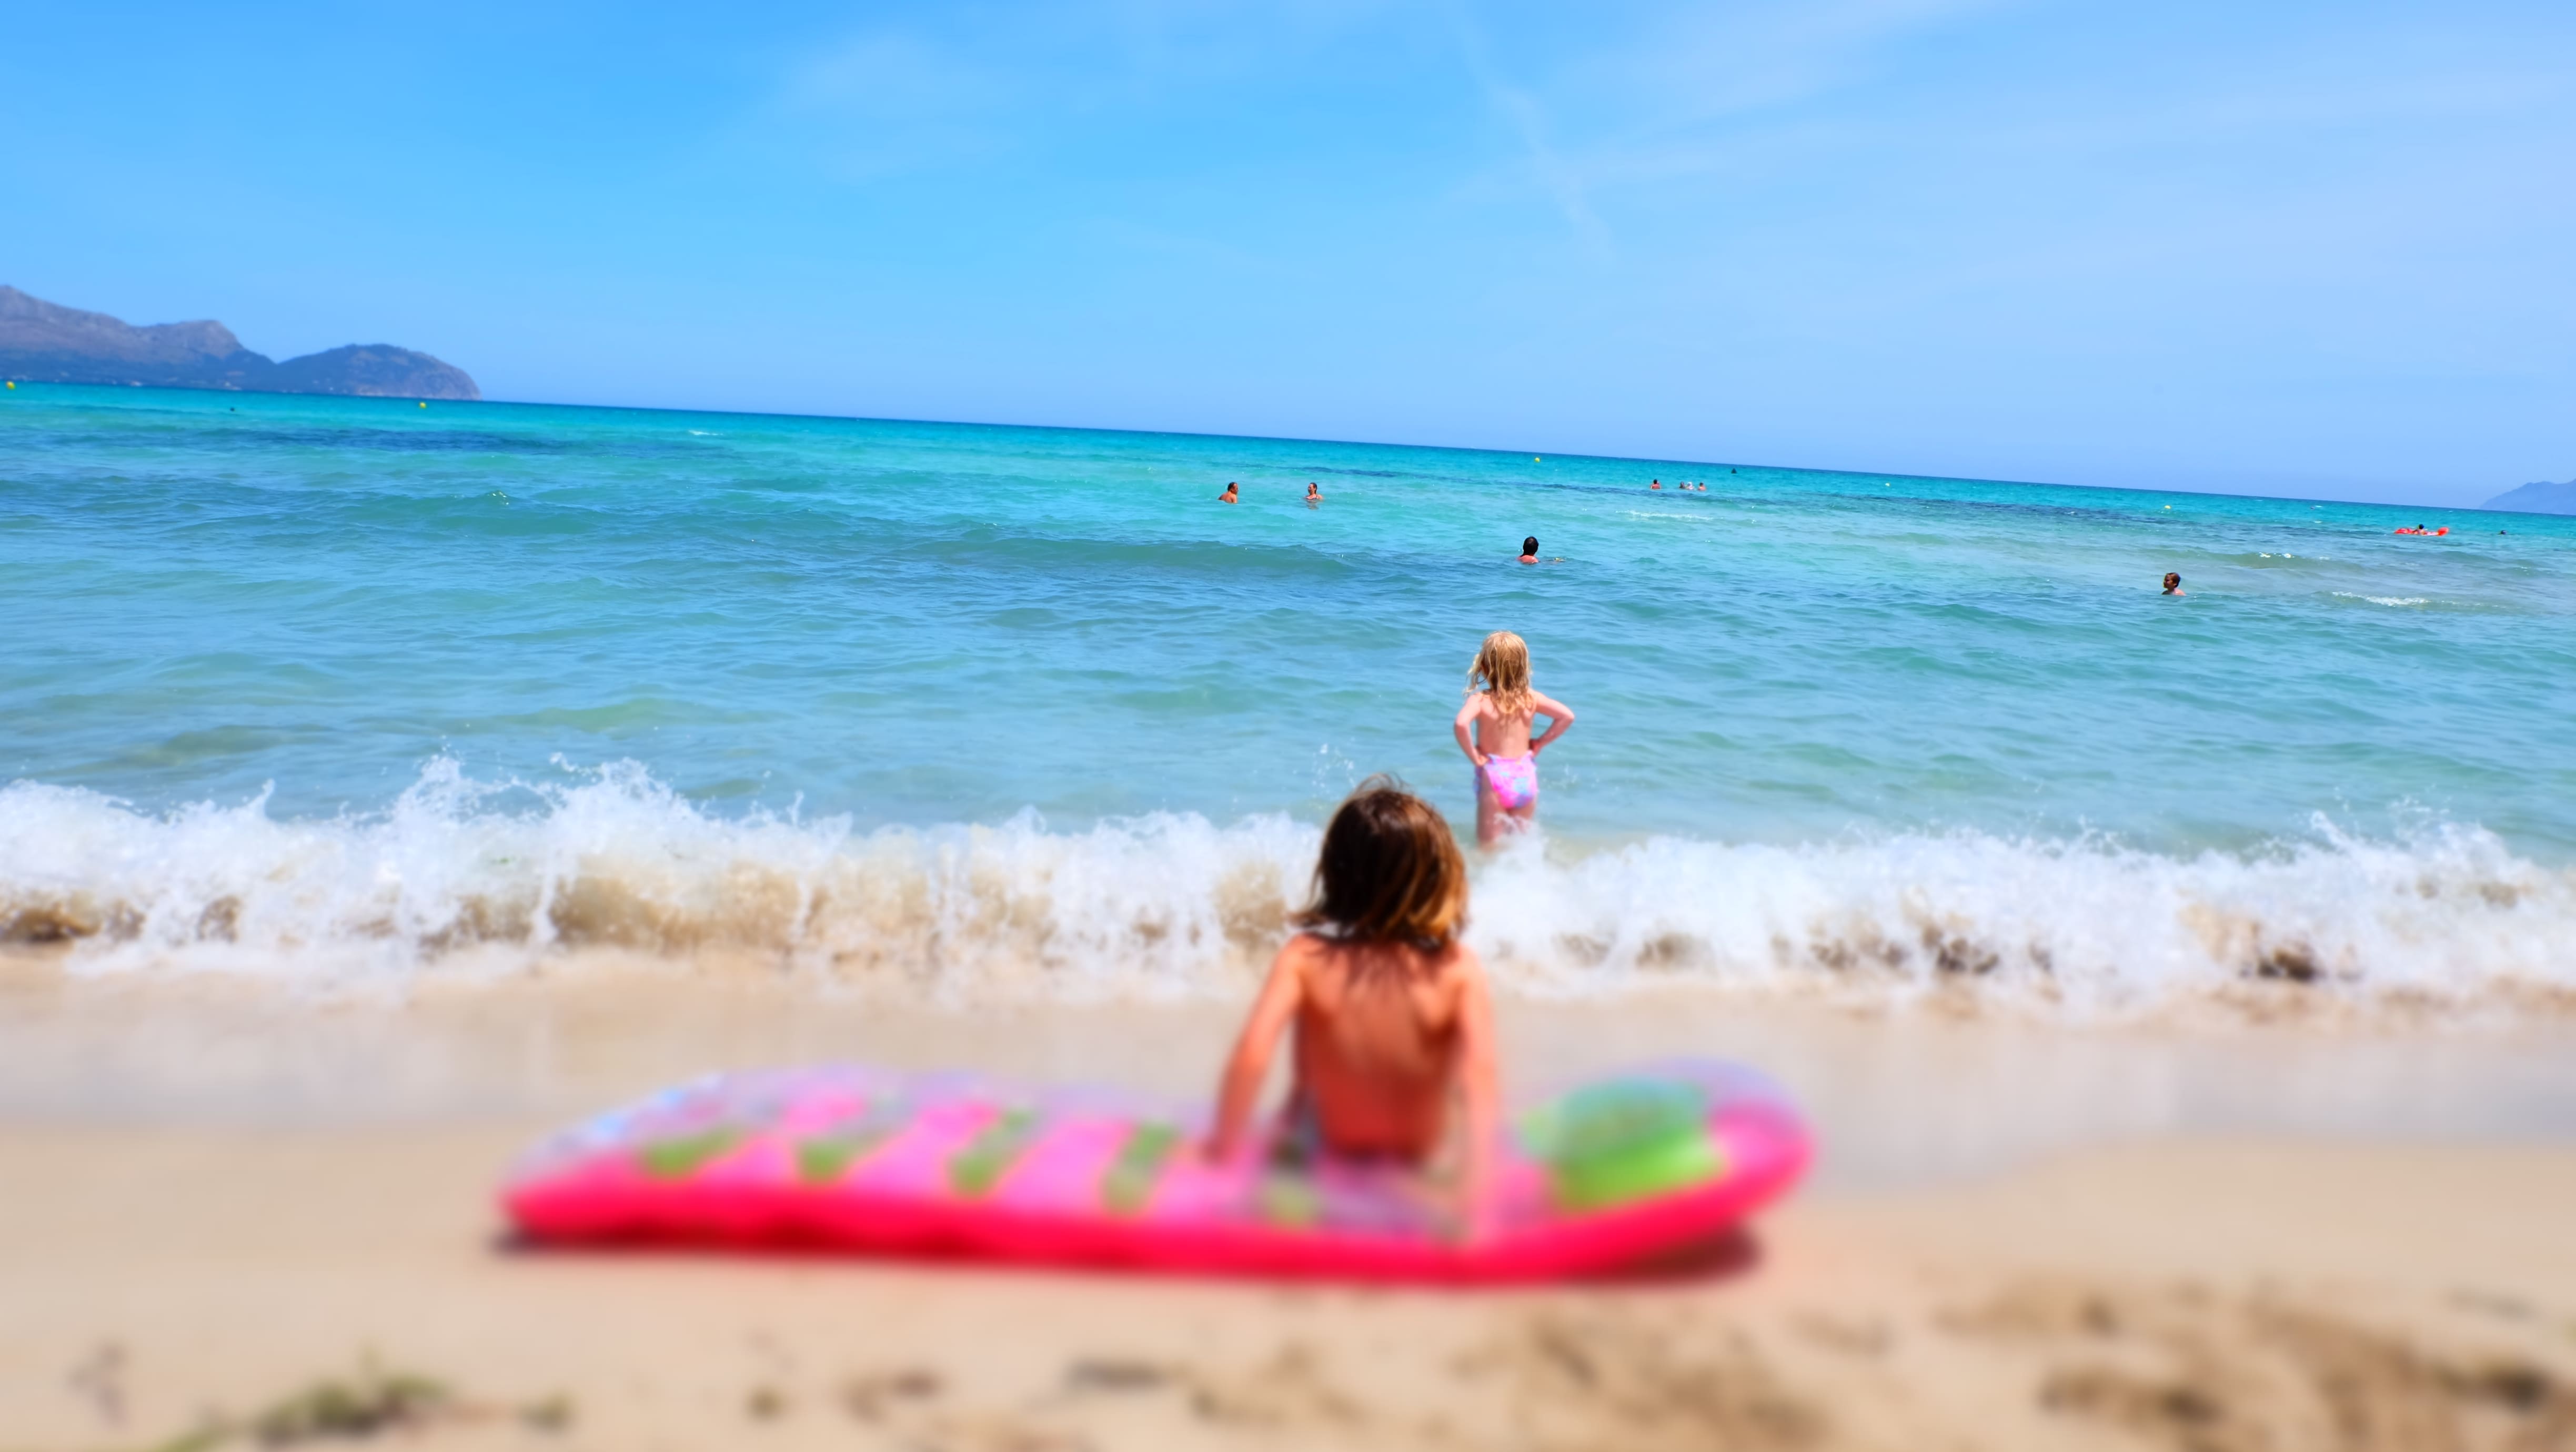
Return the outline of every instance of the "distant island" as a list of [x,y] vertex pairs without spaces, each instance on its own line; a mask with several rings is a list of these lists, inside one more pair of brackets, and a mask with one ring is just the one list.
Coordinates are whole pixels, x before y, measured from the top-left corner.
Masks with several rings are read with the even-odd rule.
[[2482,508],[2532,513],[2576,514],[2576,480],[2556,483],[2545,481],[2530,483],[2488,500]]
[[24,381],[470,401],[480,399],[479,388],[465,372],[432,356],[388,344],[349,345],[278,362],[244,348],[227,326],[208,320],[135,327],[109,315],[65,307],[0,284],[0,376]]

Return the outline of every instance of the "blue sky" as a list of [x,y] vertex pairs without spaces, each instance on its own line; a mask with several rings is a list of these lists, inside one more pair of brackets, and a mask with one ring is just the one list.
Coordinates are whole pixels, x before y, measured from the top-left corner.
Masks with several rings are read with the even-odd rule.
[[1048,5],[20,6],[0,48],[0,282],[144,323],[213,315],[272,356],[377,339],[424,348],[472,371],[491,397],[1312,436],[2456,504],[2576,470],[2576,4],[2029,4],[1822,0],[1791,4],[1066,3]]

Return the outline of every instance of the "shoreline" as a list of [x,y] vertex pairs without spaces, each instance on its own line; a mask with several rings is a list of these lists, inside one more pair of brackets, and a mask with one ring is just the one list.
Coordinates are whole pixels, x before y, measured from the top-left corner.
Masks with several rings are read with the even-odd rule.
[[[753,963],[596,953],[570,955],[545,973],[416,980],[333,990],[210,974],[78,974],[62,954],[0,954],[0,1122],[276,1128],[510,1123],[534,1134],[709,1071],[844,1059],[1040,1082],[1098,1082],[1194,1105],[1209,1096],[1243,1004],[1207,993],[1162,1001],[941,1004],[831,991]],[[1507,1096],[1521,1102],[1628,1065],[1694,1055],[1746,1062],[1778,1080],[1810,1118],[1824,1151],[1812,1180],[1828,1187],[1905,1187],[2003,1171],[2050,1153],[2156,1135],[2576,1144],[2576,1016],[2543,1014],[2517,1025],[2321,1010],[2259,1016],[2198,1014],[2102,1023],[2050,1022],[1957,999],[1864,1008],[1795,997],[1713,993],[1678,984],[1573,1000],[1502,991],[1497,1004]]]

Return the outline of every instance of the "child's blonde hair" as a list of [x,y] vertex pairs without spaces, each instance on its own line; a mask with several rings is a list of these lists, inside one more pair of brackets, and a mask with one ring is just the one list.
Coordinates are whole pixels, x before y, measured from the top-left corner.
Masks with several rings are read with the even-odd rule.
[[1328,928],[1353,941],[1405,942],[1429,952],[1447,948],[1464,924],[1468,898],[1467,869],[1454,835],[1436,808],[1382,774],[1363,782],[1336,812],[1326,830],[1319,855],[1313,900],[1292,919],[1305,926]]
[[1468,678],[1467,695],[1476,695],[1481,689],[1491,697],[1497,710],[1505,717],[1530,714],[1535,710],[1535,696],[1531,686],[1531,669],[1527,644],[1517,634],[1507,630],[1489,633],[1472,663]]

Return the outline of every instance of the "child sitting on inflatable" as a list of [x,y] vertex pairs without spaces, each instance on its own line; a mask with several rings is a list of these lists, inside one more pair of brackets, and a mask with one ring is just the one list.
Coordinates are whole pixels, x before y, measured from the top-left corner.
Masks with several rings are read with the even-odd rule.
[[[1458,941],[1469,894],[1460,847],[1436,810],[1390,782],[1372,779],[1341,806],[1326,833],[1303,931],[1281,950],[1228,1062],[1209,1140],[1192,1154],[1191,1114],[1103,1095],[841,1064],[711,1075],[614,1110],[539,1145],[512,1174],[503,1199],[517,1231],[535,1244],[670,1243],[725,1249],[790,1247],[1135,1268],[1457,1283],[1550,1280],[1643,1263],[1720,1235],[1794,1184],[1812,1153],[1806,1129],[1777,1087],[1736,1066],[1688,1060],[1638,1068],[1565,1091],[1501,1125],[1492,1008],[1478,955]],[[1280,1037],[1293,1029],[1293,1091],[1280,1121],[1255,1125],[1255,1107]]]
[[1277,955],[1223,1074],[1208,1155],[1221,1162],[1240,1152],[1279,1037],[1294,1024],[1292,1083],[1280,1143],[1286,1150],[1422,1164],[1449,1143],[1453,1099],[1463,1110],[1463,1204],[1482,1207],[1498,1128],[1499,1094],[1491,1002],[1478,955],[1457,939],[1466,915],[1468,888],[1464,858],[1444,818],[1428,803],[1381,777],[1365,782],[1337,811],[1324,835],[1313,902],[1295,918],[1304,928]]

